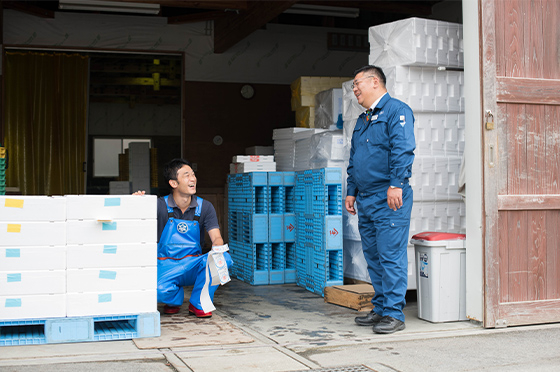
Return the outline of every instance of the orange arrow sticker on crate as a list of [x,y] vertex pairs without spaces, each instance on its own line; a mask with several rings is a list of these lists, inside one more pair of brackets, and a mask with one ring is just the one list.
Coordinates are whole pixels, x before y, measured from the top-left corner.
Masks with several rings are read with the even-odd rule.
[[23,208],[24,204],[24,200],[22,199],[14,199],[8,198],[6,199],[5,200],[5,207],[14,208]]
[[20,233],[21,231],[21,224],[7,224],[7,232],[10,233]]

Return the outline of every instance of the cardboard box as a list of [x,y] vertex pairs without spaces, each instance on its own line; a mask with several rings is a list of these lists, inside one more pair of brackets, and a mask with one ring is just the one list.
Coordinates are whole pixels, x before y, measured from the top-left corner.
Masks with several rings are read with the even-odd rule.
[[66,221],[66,198],[62,197],[34,196],[8,196],[0,195],[0,221],[18,222],[29,221]]
[[10,222],[0,221],[0,247],[12,247],[35,246],[61,246],[66,245],[66,222]]
[[67,269],[113,267],[144,267],[157,265],[157,243],[123,243],[119,244],[103,244],[67,245]]
[[55,270],[66,269],[66,246],[33,246],[31,247],[0,247],[0,271],[33,270]]
[[157,286],[157,266],[150,267],[120,268],[102,268],[80,269],[67,269],[67,293],[75,292],[77,293],[86,292],[113,291],[156,290]]
[[67,201],[67,220],[107,220],[130,219],[157,219],[157,197],[152,195],[146,195],[142,196],[134,195],[121,195],[117,196],[97,195],[70,195],[66,197]]
[[66,317],[66,294],[50,294],[48,295],[31,295],[9,296],[0,296],[0,318],[4,321],[9,320],[32,319],[41,319],[59,317]]
[[99,292],[77,293],[67,293],[67,316],[102,316],[118,314],[136,314],[153,312],[157,312],[157,291],[155,290],[135,291],[115,291]]
[[125,220],[107,221],[85,220],[73,220],[67,222],[67,240],[69,245],[82,244],[113,244],[142,242],[149,243],[154,243],[157,239],[157,220]]
[[0,296],[36,295],[45,294],[62,294],[66,293],[66,270],[42,270],[38,271],[0,271]]

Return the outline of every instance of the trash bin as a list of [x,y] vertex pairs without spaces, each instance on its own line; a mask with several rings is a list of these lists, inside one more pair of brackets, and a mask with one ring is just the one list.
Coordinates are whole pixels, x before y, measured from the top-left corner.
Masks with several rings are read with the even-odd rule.
[[417,290],[418,318],[432,322],[445,322],[467,320],[466,315],[466,234],[460,234],[437,232],[423,232],[413,236],[411,242],[415,248]]

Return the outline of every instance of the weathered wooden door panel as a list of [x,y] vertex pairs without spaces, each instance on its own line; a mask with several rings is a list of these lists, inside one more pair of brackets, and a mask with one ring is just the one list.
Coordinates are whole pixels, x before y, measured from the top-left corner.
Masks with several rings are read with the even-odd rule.
[[480,0],[482,32],[483,108],[492,112],[496,129],[484,129],[484,155],[485,263],[485,326],[529,324],[560,321],[560,24],[560,0]]

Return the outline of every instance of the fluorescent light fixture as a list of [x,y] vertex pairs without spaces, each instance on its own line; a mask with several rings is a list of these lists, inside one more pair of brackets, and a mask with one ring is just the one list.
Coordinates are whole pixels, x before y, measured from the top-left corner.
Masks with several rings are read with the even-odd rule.
[[313,15],[324,16],[342,17],[351,18],[357,18],[359,15],[359,8],[352,8],[329,6],[312,5],[304,4],[295,4],[290,8],[284,11],[284,13],[291,14]]
[[160,10],[160,5],[158,4],[125,2],[109,1],[85,0],[59,0],[59,9],[72,10],[84,10],[106,12],[138,13],[141,14],[159,14]]

